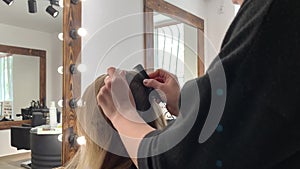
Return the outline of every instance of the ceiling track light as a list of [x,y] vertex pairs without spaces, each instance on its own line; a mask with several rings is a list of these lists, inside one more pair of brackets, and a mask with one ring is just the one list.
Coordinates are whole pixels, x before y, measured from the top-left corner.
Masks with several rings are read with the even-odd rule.
[[50,0],[50,4],[56,6],[63,7],[63,3],[65,3],[63,1],[65,0]]
[[79,0],[71,0],[71,3],[76,5],[77,4],[79,3]]
[[[58,17],[59,11],[54,8],[53,6],[63,7],[63,1],[65,0],[46,0],[50,2],[50,5],[46,8],[46,12],[52,16],[54,18]],[[37,0],[28,0],[28,12],[31,13],[37,13]],[[13,4],[14,0],[3,0],[6,4],[10,6],[11,5]]]
[[12,5],[14,1],[12,0],[3,0],[8,6]]
[[28,9],[29,13],[36,13],[37,11],[37,5],[36,0],[28,0]]
[[52,16],[54,18],[56,18],[58,16],[59,12],[54,8],[52,7],[54,6],[50,5],[46,8],[46,12]]
[[59,4],[59,0],[50,0],[50,3],[51,5],[60,6]]

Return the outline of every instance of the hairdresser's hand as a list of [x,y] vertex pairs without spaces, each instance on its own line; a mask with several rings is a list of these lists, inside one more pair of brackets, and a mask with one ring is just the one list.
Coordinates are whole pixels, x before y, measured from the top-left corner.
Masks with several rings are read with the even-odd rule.
[[108,76],[104,79],[105,84],[100,90],[97,96],[97,101],[103,110],[104,114],[114,123],[114,121],[121,117],[134,122],[143,122],[143,121],[137,113],[135,106],[134,100],[132,94],[125,78],[126,71],[125,73],[125,71],[115,70],[117,69],[111,67],[107,70]]
[[179,108],[178,104],[180,95],[180,89],[178,81],[176,76],[173,74],[164,70],[160,69],[159,69],[154,72],[150,74],[149,75],[150,79],[145,79],[144,81],[144,85],[148,87],[152,87],[153,88],[158,89],[159,92],[163,92],[163,96],[164,102],[165,100],[167,104],[167,108],[171,114],[177,116],[179,113]]
[[114,68],[109,68],[107,72],[108,72],[108,77],[104,80],[105,84],[100,90],[97,96],[97,101],[99,105],[102,109],[104,113],[109,119],[112,123],[119,134],[121,139],[124,144],[126,149],[132,160],[135,165],[138,166],[137,161],[137,154],[140,143],[142,139],[148,133],[155,130],[147,124],[137,113],[135,108],[134,101],[132,94],[125,78],[125,71],[118,71]]

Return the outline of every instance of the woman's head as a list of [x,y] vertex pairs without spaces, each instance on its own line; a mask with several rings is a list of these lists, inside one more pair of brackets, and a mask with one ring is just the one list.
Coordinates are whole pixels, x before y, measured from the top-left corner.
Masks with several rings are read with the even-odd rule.
[[[117,132],[113,127],[111,123],[103,113],[102,109],[98,106],[96,97],[101,87],[104,86],[104,80],[107,75],[101,75],[92,84],[88,86],[83,95],[82,99],[83,105],[76,110],[78,125],[78,135],[82,135],[86,137],[86,145],[82,146],[68,166],[72,166],[74,168],[89,168],[93,169],[104,168],[128,168],[132,163],[125,149]],[[137,72],[129,71],[131,72],[126,72],[126,77],[133,95],[136,105],[137,110],[142,114],[147,114],[152,115],[149,117],[160,117],[154,120],[147,120],[152,127],[161,128],[165,126],[165,122],[157,104],[148,97],[152,92],[143,85],[142,80],[143,80]],[[149,116],[145,116],[146,120]]]

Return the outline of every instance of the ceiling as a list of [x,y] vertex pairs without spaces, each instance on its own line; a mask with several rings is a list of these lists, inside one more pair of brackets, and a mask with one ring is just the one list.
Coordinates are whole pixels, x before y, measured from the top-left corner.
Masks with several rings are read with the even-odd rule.
[[49,33],[55,33],[62,32],[62,27],[63,9],[57,6],[54,6],[55,9],[59,11],[59,15],[55,18],[51,16],[45,11],[48,6],[49,6],[50,2],[49,0],[37,0],[37,13],[29,13],[28,10],[28,5],[27,0],[14,0],[14,3],[10,6],[6,5],[6,3],[1,0],[0,1],[0,23],[14,26],[26,28]]

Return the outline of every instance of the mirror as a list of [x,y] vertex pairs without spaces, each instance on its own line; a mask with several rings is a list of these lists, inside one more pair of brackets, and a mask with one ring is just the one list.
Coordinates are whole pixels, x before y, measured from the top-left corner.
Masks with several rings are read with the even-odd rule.
[[145,8],[144,6],[145,17],[144,21],[145,33],[146,64],[147,68],[153,68],[155,69],[162,68],[169,71],[177,76],[180,84],[183,85],[187,81],[203,74],[204,72],[204,38],[203,34],[204,30],[204,21],[200,18],[177,7],[167,2],[160,0],[145,0]]
[[[21,113],[21,108],[28,108],[32,100],[38,100],[49,106],[51,100],[57,103],[62,97],[62,75],[57,72],[57,68],[62,65],[62,41],[58,39],[58,34],[62,32],[62,24],[63,8],[59,6],[59,0],[54,0],[36,1],[36,8],[30,14],[29,10],[28,1],[19,1],[15,0],[12,4],[8,5],[3,1],[0,2],[0,52],[2,52],[1,57],[4,58],[3,56],[12,55],[6,58],[11,58],[12,69],[12,87],[9,87],[14,90],[9,92],[13,100],[11,105],[13,114],[12,117],[16,122],[22,118],[15,115]],[[51,16],[46,10],[50,5],[58,12],[56,17]],[[9,129],[10,126],[1,127],[3,123],[0,122],[0,129]],[[1,59],[3,63],[5,59]]]
[[0,114],[0,119],[6,118],[7,119],[20,119],[15,116],[21,113],[21,108],[27,107],[29,103],[33,100],[40,100],[42,104],[45,101],[46,97],[46,51],[33,49],[16,47],[14,46],[0,45],[0,82],[1,86],[0,91],[0,103],[1,107]]
[[155,11],[153,15],[154,35],[154,69],[162,68],[172,73],[177,75],[179,83],[183,85],[185,81],[197,77],[198,73],[197,64],[197,29],[194,27],[184,23],[171,18],[165,15],[156,12]]

